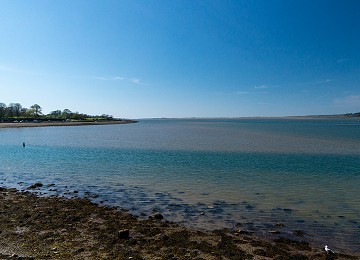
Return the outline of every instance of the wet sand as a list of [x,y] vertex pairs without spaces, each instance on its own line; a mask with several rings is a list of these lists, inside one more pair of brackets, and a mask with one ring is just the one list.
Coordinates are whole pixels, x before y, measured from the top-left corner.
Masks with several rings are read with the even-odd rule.
[[0,123],[0,128],[13,128],[32,127],[39,127],[60,126],[74,126],[95,125],[102,125],[117,124],[121,124],[136,123],[136,121],[130,120],[111,120],[107,121],[45,121],[34,123],[36,122],[29,122],[9,123]]
[[[326,254],[322,248],[315,248],[303,241],[296,241],[280,238],[270,241],[256,237],[251,232],[242,230],[240,225],[236,231],[225,230],[206,232],[184,227],[178,224],[166,221],[161,214],[155,212],[145,220],[141,220],[125,211],[102,206],[93,203],[86,199],[78,198],[71,199],[59,197],[39,197],[34,193],[25,190],[21,192],[15,189],[0,188],[0,259],[278,259],[358,259],[360,257],[337,253],[333,255]],[[37,190],[35,185],[27,189]]]

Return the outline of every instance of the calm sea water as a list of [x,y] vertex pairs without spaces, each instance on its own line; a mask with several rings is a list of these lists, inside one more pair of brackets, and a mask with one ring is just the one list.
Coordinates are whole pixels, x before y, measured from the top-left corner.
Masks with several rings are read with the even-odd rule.
[[[189,120],[143,120],[136,124],[122,125],[6,129],[0,129],[0,182],[2,186],[24,189],[39,180],[45,185],[38,191],[47,195],[76,196],[88,197],[96,202],[127,209],[136,214],[144,217],[160,211],[168,220],[180,222],[194,227],[210,229],[231,228],[251,230],[263,236],[272,236],[267,231],[276,229],[289,238],[304,239],[319,245],[327,244],[333,248],[350,250],[358,253],[360,245],[360,121],[356,119],[307,120],[285,119],[217,119]],[[285,227],[276,227],[276,223],[283,223]],[[26,148],[21,146],[26,141]]]

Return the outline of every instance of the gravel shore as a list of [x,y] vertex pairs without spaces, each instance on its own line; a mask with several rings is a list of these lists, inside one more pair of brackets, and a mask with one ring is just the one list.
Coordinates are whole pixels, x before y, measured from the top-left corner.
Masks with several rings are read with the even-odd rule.
[[336,253],[335,255],[326,254],[323,249],[314,248],[306,242],[296,241],[280,238],[273,241],[267,241],[259,238],[246,231],[241,230],[241,225],[237,231],[224,230],[208,232],[191,229],[166,221],[161,214],[155,212],[145,220],[141,220],[126,212],[95,204],[86,199],[78,198],[70,199],[59,197],[38,197],[35,193],[13,189],[0,188],[0,259],[279,259],[359,259],[359,256],[354,256]]

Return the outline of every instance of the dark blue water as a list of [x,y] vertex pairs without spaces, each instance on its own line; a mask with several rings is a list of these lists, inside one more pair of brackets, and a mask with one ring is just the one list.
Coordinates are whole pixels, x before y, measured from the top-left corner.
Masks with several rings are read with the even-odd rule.
[[[215,229],[224,227],[249,229],[265,236],[273,236],[267,232],[278,228],[282,235],[298,239],[305,239],[319,245],[326,244],[339,249],[358,250],[360,238],[360,197],[358,192],[360,185],[360,121],[352,119],[316,120],[274,119],[250,119],[194,120],[144,120],[137,124],[100,126],[0,129],[0,181],[4,186],[25,189],[34,182],[41,181],[45,186],[38,191],[47,195],[84,196],[98,202],[127,209],[140,216],[147,216],[156,211],[162,212],[167,219],[202,228]],[[294,230],[300,230],[305,234],[301,237],[294,235]],[[284,223],[285,227],[277,228],[276,223]],[[22,142],[26,142],[26,147],[22,148]]]

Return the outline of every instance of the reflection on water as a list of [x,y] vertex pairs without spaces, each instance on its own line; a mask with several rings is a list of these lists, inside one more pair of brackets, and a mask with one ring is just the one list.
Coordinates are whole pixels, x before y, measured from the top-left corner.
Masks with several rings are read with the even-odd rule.
[[[265,234],[279,222],[286,224],[280,231],[291,236],[294,230],[305,232],[305,238],[321,243],[336,239],[338,247],[357,250],[357,243],[360,239],[360,198],[357,193],[360,182],[360,122],[355,120],[261,120],[147,120],[137,124],[100,126],[31,128],[27,129],[0,129],[0,182],[8,186],[23,189],[37,181],[54,186],[42,188],[49,195],[84,196],[109,205],[124,207],[137,214],[152,214],[154,210],[162,212],[168,219],[203,228],[234,227],[240,223],[246,228]],[[27,144],[26,148],[21,147],[24,140]]]

